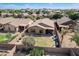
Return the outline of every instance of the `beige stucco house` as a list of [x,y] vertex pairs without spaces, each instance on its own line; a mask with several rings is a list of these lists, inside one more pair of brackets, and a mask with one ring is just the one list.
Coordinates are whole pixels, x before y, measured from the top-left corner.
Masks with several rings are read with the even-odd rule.
[[13,21],[7,24],[6,24],[5,28],[6,26],[5,30],[7,31],[11,31],[15,32],[16,31],[20,31],[20,32],[27,28],[33,21],[30,19],[17,19]]
[[5,28],[6,24],[10,23],[12,20],[13,22],[12,18],[0,18],[0,31],[5,30]]
[[40,19],[34,22],[32,22],[34,23],[30,25],[27,31],[30,33],[32,33],[35,34],[33,33],[40,34],[53,34],[53,33],[55,29],[55,22],[54,21],[47,18],[43,18],[45,19]]
[[61,18],[56,20],[56,21],[60,27],[61,28],[72,28],[74,23],[69,17],[64,16]]
[[3,30],[6,31],[10,32],[11,30],[11,32],[22,31],[30,25],[33,21],[30,19],[18,18],[11,18],[5,19],[7,18],[3,19],[5,18],[1,19],[0,20],[1,22],[0,23],[3,27]]

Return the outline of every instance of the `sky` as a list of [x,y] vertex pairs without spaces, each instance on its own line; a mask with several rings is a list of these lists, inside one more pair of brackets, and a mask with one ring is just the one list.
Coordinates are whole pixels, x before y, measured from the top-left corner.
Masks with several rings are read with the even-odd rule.
[[45,8],[58,9],[79,9],[79,3],[0,3],[0,9],[20,9],[33,8],[40,9],[41,8]]

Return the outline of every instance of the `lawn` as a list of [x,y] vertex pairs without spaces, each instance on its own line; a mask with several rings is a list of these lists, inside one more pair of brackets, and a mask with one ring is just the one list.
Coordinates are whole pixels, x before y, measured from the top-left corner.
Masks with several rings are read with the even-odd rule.
[[7,42],[5,41],[10,41],[11,39],[12,37],[13,39],[13,35],[11,33],[8,33],[0,35],[0,43]]
[[53,40],[48,37],[34,37],[35,42],[35,46],[46,47],[51,47],[55,46],[55,44]]
[[8,40],[8,37],[7,39],[5,35],[0,35],[0,42],[2,42]]

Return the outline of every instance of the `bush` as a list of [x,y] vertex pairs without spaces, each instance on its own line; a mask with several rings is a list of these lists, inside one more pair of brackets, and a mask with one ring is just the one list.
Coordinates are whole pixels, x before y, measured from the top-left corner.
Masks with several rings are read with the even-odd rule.
[[34,38],[32,37],[27,37],[23,39],[23,44],[27,46],[34,46],[35,42]]
[[75,34],[72,39],[73,40],[77,43],[78,47],[79,45],[79,35],[77,34]]
[[6,38],[11,39],[11,35],[12,37],[11,33],[7,33],[6,36]]
[[63,15],[57,13],[55,14],[54,14],[52,18],[55,19],[61,19],[59,18],[63,17]]
[[41,48],[34,48],[34,49],[30,51],[30,55],[33,56],[43,56],[45,53],[43,49]]

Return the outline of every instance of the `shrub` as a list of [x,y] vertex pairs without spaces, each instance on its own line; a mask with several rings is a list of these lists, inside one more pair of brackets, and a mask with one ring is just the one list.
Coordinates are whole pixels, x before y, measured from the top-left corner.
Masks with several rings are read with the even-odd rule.
[[79,45],[79,35],[77,34],[75,34],[72,39],[73,40],[77,43],[78,47]]
[[7,33],[6,36],[6,38],[11,39],[11,35],[12,37],[11,33]]
[[34,48],[34,49],[30,51],[30,55],[33,56],[43,56],[45,52],[44,51],[42,48]]
[[54,14],[52,18],[57,19],[61,19],[59,18],[63,17],[63,15],[57,13],[55,14]]
[[33,46],[35,43],[35,41],[33,37],[27,37],[23,39],[23,44],[27,46]]

